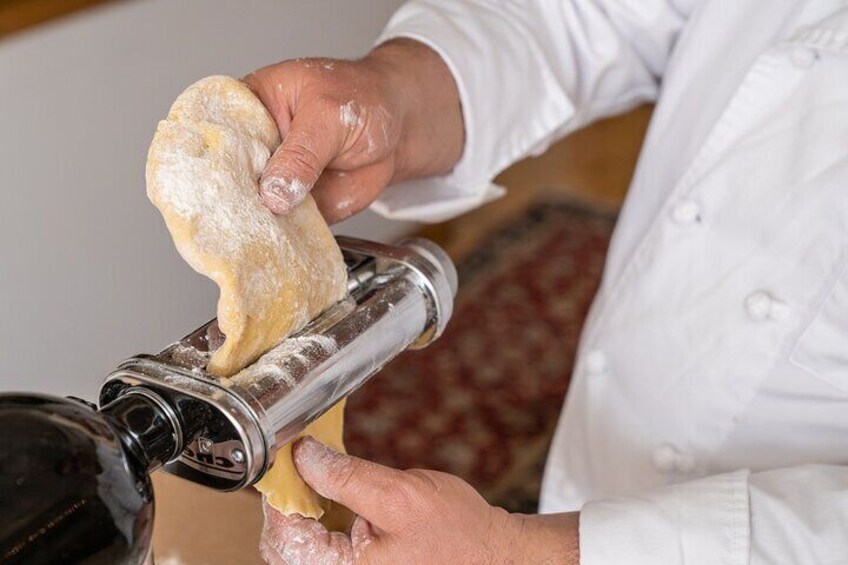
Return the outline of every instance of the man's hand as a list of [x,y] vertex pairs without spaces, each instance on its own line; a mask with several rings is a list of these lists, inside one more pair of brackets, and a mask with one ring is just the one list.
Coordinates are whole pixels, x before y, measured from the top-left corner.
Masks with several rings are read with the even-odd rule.
[[328,222],[338,221],[368,206],[389,183],[419,177],[448,173],[461,157],[464,135],[459,97],[451,74],[440,57],[426,46],[411,40],[395,40],[382,45],[362,60],[303,59],[287,61],[258,70],[244,78],[266,106],[277,123],[283,142],[269,162],[259,182],[263,201],[274,213],[285,213],[297,204],[310,189]]
[[546,563],[578,564],[577,513],[542,516],[515,515],[491,506],[469,485],[457,477],[440,472],[420,470],[400,471],[336,452],[308,437],[294,445],[294,460],[301,477],[321,495],[345,505],[358,514],[349,535],[327,531],[319,522],[296,515],[285,516],[265,505],[266,520],[261,542],[263,555],[271,565],[317,563]]

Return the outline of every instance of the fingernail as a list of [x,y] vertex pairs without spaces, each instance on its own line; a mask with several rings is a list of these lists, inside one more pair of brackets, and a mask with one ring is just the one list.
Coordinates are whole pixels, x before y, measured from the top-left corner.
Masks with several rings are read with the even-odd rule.
[[377,535],[371,523],[366,519],[361,516],[356,516],[351,528],[350,536],[352,541],[355,556],[360,556],[369,544],[376,539]]
[[264,176],[260,181],[260,195],[265,205],[275,213],[279,214],[283,214],[288,212],[298,205],[305,197],[309,190],[309,185],[298,179],[287,180],[277,176]]
[[326,467],[341,454],[331,448],[317,441],[311,436],[306,436],[297,442],[294,447],[294,457],[297,464],[306,468]]

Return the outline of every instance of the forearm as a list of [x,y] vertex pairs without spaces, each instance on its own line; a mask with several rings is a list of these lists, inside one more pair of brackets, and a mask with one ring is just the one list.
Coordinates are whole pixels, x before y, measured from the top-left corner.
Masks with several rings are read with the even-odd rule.
[[663,0],[650,0],[637,12],[620,0],[585,2],[544,2],[516,3],[481,0],[414,0],[403,5],[392,18],[380,38],[411,38],[433,47],[456,78],[462,100],[466,131],[466,144],[462,160],[454,171],[463,185],[492,178],[509,165],[596,118],[618,112],[656,95],[659,74],[663,71],[676,38],[685,21],[686,10]]
[[396,39],[387,42],[374,49],[365,60],[366,64],[377,70],[380,77],[385,81],[387,92],[401,101],[402,115],[402,134],[399,145],[393,182],[448,173],[460,159],[463,150],[464,130],[460,99],[454,79],[446,64],[436,52],[423,44],[409,39]]

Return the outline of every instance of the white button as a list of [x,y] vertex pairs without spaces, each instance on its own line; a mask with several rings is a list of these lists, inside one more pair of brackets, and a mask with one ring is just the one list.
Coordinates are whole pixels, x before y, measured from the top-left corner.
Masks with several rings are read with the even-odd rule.
[[784,303],[775,299],[766,291],[760,290],[749,295],[745,300],[745,308],[750,318],[755,321],[763,321],[769,319],[778,321],[786,319],[789,314],[789,307]]
[[660,471],[665,472],[669,472],[675,469],[675,463],[677,456],[677,452],[671,445],[664,445],[654,450],[652,460],[655,467]]
[[768,318],[771,307],[771,298],[765,291],[758,291],[749,295],[745,301],[745,307],[751,319],[757,321],[761,321]]
[[662,472],[677,472],[683,474],[691,473],[695,468],[695,460],[693,456],[680,452],[671,445],[665,444],[654,451],[652,457],[655,468]]
[[812,67],[818,58],[817,52],[813,49],[805,47],[796,47],[792,52],[790,56],[792,61],[797,67],[806,69]]
[[676,223],[683,225],[688,225],[700,221],[700,207],[693,201],[689,200],[685,200],[678,203],[673,207],[671,212],[672,218]]
[[595,349],[588,352],[585,358],[585,367],[587,372],[591,374],[600,374],[605,372],[607,368],[607,359],[605,354],[601,350]]

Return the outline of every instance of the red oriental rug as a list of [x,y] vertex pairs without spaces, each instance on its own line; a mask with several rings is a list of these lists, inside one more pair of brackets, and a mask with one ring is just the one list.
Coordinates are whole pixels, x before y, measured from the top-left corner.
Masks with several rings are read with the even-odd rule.
[[443,337],[425,350],[404,353],[349,399],[346,420],[346,442],[350,453],[398,468],[431,468],[459,475],[476,487],[490,502],[512,511],[535,512],[546,453],[568,386],[581,327],[598,284],[615,217],[561,202],[538,204],[488,237],[458,265],[460,285],[453,317]]

